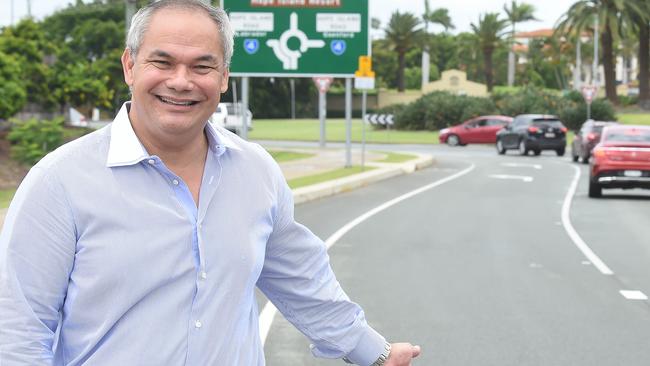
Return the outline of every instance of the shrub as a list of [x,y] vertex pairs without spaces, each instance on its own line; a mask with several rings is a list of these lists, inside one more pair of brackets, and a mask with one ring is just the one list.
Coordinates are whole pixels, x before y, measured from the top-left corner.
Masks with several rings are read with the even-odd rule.
[[493,102],[488,98],[473,97],[456,95],[445,92],[437,91],[425,95],[396,113],[395,118],[395,124],[398,129],[417,130],[438,130],[447,126],[457,124],[463,121],[476,116],[496,113],[496,108]]
[[63,142],[63,118],[56,118],[58,119],[40,121],[36,119],[32,119],[20,122],[14,122],[12,129],[8,135],[8,140],[12,143],[11,150],[12,158],[21,162],[32,165],[37,163],[41,159],[48,153],[60,146]]
[[[566,95],[564,105],[559,114],[560,120],[564,123],[566,127],[572,130],[577,130],[587,118],[587,106],[581,95],[579,100],[575,96],[575,95]],[[591,118],[595,120],[606,121],[612,121],[616,120],[616,117],[614,109],[611,103],[607,100],[603,98],[592,100],[591,109]],[[578,92],[571,92],[570,94],[576,94],[580,95]]]
[[494,93],[492,97],[501,114],[511,116],[515,116],[519,114],[535,113],[546,114],[558,114],[563,104],[562,97],[556,93],[549,91],[533,87],[525,87],[517,90],[509,90],[505,92]]

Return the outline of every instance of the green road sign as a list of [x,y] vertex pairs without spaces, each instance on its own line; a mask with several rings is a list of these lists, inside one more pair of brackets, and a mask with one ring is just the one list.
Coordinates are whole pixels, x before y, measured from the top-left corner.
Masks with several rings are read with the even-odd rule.
[[358,67],[359,56],[369,55],[368,12],[368,0],[222,0],[223,8],[228,12],[235,34],[235,49],[230,68],[231,76],[302,77],[310,77],[322,75],[340,77],[353,77]]

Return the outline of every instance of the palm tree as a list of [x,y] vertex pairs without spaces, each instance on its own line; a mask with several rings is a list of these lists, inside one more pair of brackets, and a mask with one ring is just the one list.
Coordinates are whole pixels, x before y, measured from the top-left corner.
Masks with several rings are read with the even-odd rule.
[[638,75],[639,85],[638,105],[645,109],[650,109],[650,21],[650,3],[646,0],[634,0],[642,14],[635,13],[631,14],[633,25],[633,30],[638,34],[638,63],[639,71]]
[[400,92],[405,91],[404,80],[404,70],[406,66],[405,54],[410,49],[419,44],[420,44],[423,32],[420,20],[413,14],[409,12],[403,13],[396,11],[391,16],[391,18],[385,30],[386,39],[389,43],[393,50],[397,52],[398,56],[397,85]]
[[[454,27],[451,18],[448,13],[448,10],[444,8],[439,8],[433,11],[430,10],[429,1],[425,0],[425,11],[422,17],[424,22],[424,30],[426,37],[429,34],[428,27],[430,23],[438,24],[444,27],[445,33],[449,28],[453,29]],[[428,83],[429,79],[429,66],[430,62],[429,53],[429,43],[425,41],[422,56],[422,85]]]
[[471,25],[472,29],[477,37],[478,44],[483,53],[485,78],[488,90],[488,91],[492,91],[493,87],[493,63],[492,56],[494,51],[501,41],[504,34],[504,30],[507,25],[507,20],[503,19],[499,19],[499,13],[486,13],[479,16],[479,20],[478,25],[472,23]]
[[601,36],[601,43],[603,51],[602,58],[605,77],[605,85],[606,97],[613,103],[618,104],[618,99],[616,89],[614,53],[614,41],[620,38],[620,32],[623,23],[631,23],[634,16],[638,16],[644,18],[646,16],[637,2],[632,1],[614,0],[579,0],[571,6],[567,12],[561,17],[557,28],[569,33],[573,31],[579,32],[584,29],[588,28],[594,21],[596,16],[601,27],[596,30]]
[[510,47],[508,57],[508,86],[512,86],[514,84],[515,76],[515,55],[513,50],[515,35],[515,29],[516,23],[519,23],[534,20],[539,20],[534,17],[535,7],[532,5],[525,3],[518,4],[516,0],[512,0],[510,7],[504,4],[504,10],[511,26]]

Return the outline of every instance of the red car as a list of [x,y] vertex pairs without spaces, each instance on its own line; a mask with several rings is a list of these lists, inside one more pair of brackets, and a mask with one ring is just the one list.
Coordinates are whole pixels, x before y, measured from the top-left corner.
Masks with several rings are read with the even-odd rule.
[[601,142],[594,148],[590,168],[589,197],[601,197],[603,188],[621,188],[626,189],[637,188],[650,189],[650,126],[620,125],[603,128]]
[[593,148],[597,145],[600,140],[602,129],[607,126],[617,124],[617,122],[610,122],[587,120],[576,133],[571,145],[572,149],[572,158],[574,162],[576,162],[581,159],[582,163],[586,164],[591,156]]
[[439,135],[439,139],[440,143],[446,143],[451,146],[465,145],[469,143],[495,143],[496,139],[496,133],[506,125],[512,122],[513,118],[507,116],[497,115],[492,116],[482,116],[476,117],[454,126],[440,130]]

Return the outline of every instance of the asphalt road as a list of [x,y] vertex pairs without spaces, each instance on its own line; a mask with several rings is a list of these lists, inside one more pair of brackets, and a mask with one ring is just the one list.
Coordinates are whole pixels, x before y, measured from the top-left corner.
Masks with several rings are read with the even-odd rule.
[[[324,240],[358,216],[396,197],[428,185],[426,189],[373,215],[343,235],[330,249],[331,262],[339,280],[350,296],[364,307],[369,322],[392,341],[408,341],[422,345],[423,353],[415,365],[644,365],[650,365],[650,301],[627,299],[620,291],[636,291],[627,295],[650,295],[650,193],[646,191],[605,191],[605,199],[587,198],[587,167],[547,153],[539,157],[500,156],[490,147],[402,146],[369,146],[378,149],[430,151],[439,161],[433,167],[330,198],[296,206],[296,217]],[[310,355],[308,340],[278,314],[271,325],[265,348],[269,366],[315,365],[340,365],[341,360],[319,360]],[[455,179],[430,187],[432,183],[455,175]],[[572,227],[577,235],[572,238],[568,233]],[[610,270],[612,274],[603,274],[603,268]],[[576,241],[585,244],[581,251]],[[589,261],[585,251],[593,253]]]

